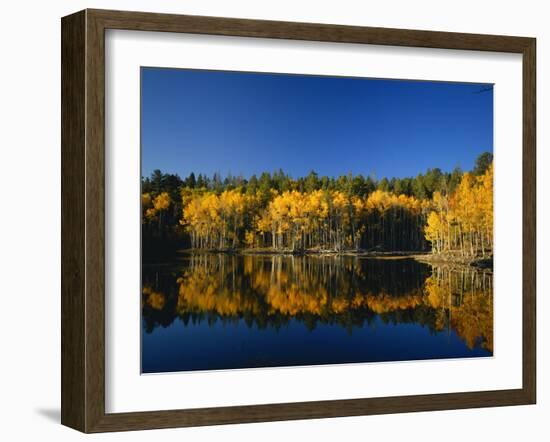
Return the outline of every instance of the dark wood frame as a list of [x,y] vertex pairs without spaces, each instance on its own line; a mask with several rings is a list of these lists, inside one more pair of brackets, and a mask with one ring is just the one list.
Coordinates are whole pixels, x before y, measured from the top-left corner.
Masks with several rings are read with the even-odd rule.
[[[536,402],[536,211],[536,40],[532,38],[346,26],[100,10],[85,10],[62,18],[62,369],[62,423],[84,432],[98,432],[299,419],[529,404]],[[105,206],[105,133],[104,34],[105,29],[118,29],[318,41],[519,53],[523,57],[523,385],[520,389],[292,403],[107,414],[105,410],[105,313],[104,292]]]

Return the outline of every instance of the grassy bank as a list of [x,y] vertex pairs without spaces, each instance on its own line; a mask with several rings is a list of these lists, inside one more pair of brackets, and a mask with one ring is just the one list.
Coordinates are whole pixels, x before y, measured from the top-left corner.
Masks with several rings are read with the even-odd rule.
[[484,269],[493,269],[493,260],[492,256],[473,256],[475,257],[462,256],[458,253],[430,253],[428,254],[424,254],[416,255],[413,257],[419,261],[434,264],[459,265],[476,267]]

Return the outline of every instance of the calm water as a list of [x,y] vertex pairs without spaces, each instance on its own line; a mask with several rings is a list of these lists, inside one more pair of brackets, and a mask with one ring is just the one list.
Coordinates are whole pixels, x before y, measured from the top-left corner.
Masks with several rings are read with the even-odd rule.
[[492,274],[469,268],[458,270],[426,265],[411,259],[371,259],[348,257],[235,256],[211,254],[202,254],[187,257],[169,265],[143,267],[142,320],[142,371],[146,373],[197,370],[367,362],[491,356],[493,351],[493,307]]

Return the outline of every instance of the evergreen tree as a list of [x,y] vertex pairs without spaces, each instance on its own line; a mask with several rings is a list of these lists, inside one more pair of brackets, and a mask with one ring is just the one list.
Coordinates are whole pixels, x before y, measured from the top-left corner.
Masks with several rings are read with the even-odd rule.
[[196,182],[195,174],[192,171],[185,182],[186,187],[188,187],[192,189],[194,189],[197,183]]
[[493,154],[489,152],[484,152],[479,155],[476,160],[474,168],[472,172],[475,176],[480,176],[484,174],[493,162]]

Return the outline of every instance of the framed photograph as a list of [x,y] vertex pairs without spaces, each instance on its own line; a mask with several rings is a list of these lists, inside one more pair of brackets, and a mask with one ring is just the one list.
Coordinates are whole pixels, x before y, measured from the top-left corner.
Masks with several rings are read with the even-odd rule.
[[62,18],[62,423],[83,433],[529,404],[536,401],[535,288],[536,274],[535,42],[534,38],[97,10],[87,10]]

